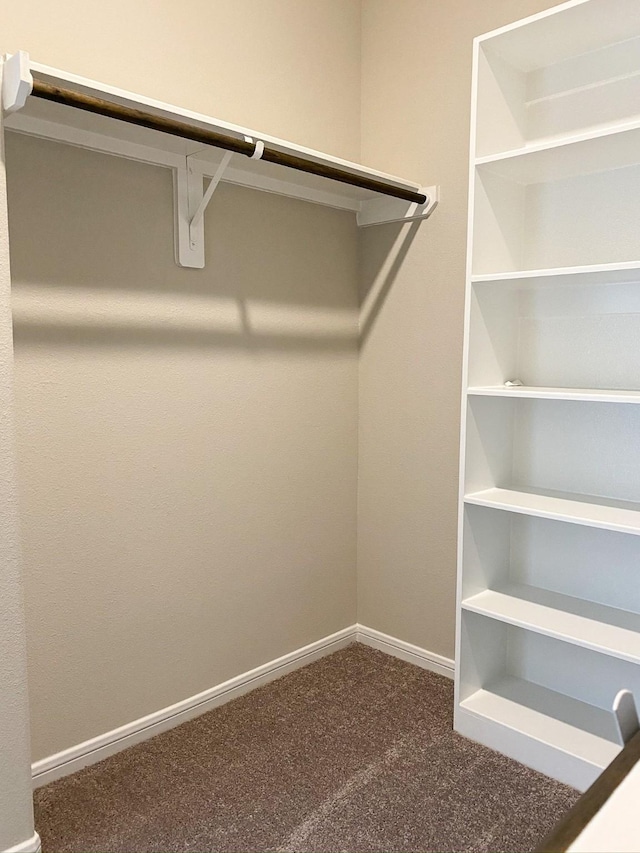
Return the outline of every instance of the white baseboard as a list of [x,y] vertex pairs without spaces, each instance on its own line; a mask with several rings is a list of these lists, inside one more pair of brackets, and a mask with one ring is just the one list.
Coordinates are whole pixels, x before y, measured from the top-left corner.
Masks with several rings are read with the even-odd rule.
[[33,836],[23,842],[4,851],[4,853],[40,853],[41,849],[41,841],[37,832],[34,832]]
[[447,677],[453,679],[455,668],[454,660],[426,650],[366,626],[360,624],[356,626],[356,637],[357,641],[425,669]]
[[201,693],[36,762],[32,766],[33,783],[36,788],[102,760],[122,750],[185,722],[273,680],[342,648],[356,641],[357,626],[353,625],[229,680]]
[[[200,715],[214,708],[357,641],[436,673],[453,678],[454,661],[362,625],[355,624],[196,695],[34,763],[32,769],[34,787],[40,787],[95,763]],[[23,853],[20,847],[6,853]],[[31,848],[24,847],[24,853],[30,853]]]

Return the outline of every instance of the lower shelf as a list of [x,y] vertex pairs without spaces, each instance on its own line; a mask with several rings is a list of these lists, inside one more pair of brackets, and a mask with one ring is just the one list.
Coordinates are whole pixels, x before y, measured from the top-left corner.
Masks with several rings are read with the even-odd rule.
[[600,389],[530,386],[514,386],[508,387],[501,385],[469,387],[468,394],[472,396],[507,397],[558,400],[573,400],[587,402],[608,402],[640,404],[640,392],[636,390]]
[[[485,689],[480,689],[459,704],[467,719],[459,715],[455,726],[461,733],[514,756],[528,765],[582,789],[586,788],[613,759],[622,748],[615,742],[615,725],[612,713],[524,680],[513,677],[507,677]],[[470,720],[475,717],[482,721],[482,726],[476,731]],[[488,722],[495,724],[495,728],[487,727]],[[512,736],[520,737],[518,744]]]
[[539,588],[518,584],[510,584],[501,589],[483,591],[463,601],[462,608],[492,618],[622,659],[640,665],[640,615]]
[[507,511],[627,533],[640,535],[640,504],[627,501],[619,501],[585,495],[556,492],[549,490],[535,490],[491,488],[481,491],[465,494],[464,503],[490,507]]

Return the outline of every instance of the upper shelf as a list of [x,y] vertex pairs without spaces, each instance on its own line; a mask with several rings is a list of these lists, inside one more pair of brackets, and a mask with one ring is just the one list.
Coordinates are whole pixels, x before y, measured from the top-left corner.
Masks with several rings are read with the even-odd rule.
[[640,6],[636,0],[574,0],[476,39],[478,105],[474,154],[479,158],[571,139],[594,132],[605,133],[640,120]]
[[[188,227],[202,204],[202,178],[216,176],[227,182],[355,212],[359,226],[423,219],[431,214],[438,202],[438,187],[427,187],[259,132],[123,90],[31,61],[25,53],[21,52],[5,60],[5,67],[22,68],[24,76],[31,76],[36,84],[40,82],[155,117],[234,138],[243,145],[260,143],[274,155],[283,154],[285,158],[342,172],[346,179],[351,177],[377,182],[381,188],[379,192],[263,160],[235,152],[230,159],[227,151],[203,143],[33,96],[27,97],[23,107],[5,117],[5,129],[174,169],[184,175],[185,196],[190,196],[184,218]],[[182,266],[204,266],[204,258],[188,258],[192,234],[182,239]],[[392,197],[394,190],[426,196],[424,203]],[[8,103],[5,81],[4,104]],[[201,219],[203,208],[196,218]]]
[[527,72],[552,66],[599,49],[606,45],[616,44],[627,40],[634,35],[640,35],[640,8],[636,0],[571,0],[559,5],[478,37],[476,41],[486,49],[490,49],[511,67]]
[[533,289],[554,288],[560,286],[581,286],[619,284],[640,282],[640,261],[625,262],[544,269],[534,269],[473,275],[471,280],[474,285],[497,285],[505,289]]
[[548,141],[539,144],[476,159],[476,165],[482,172],[489,171],[505,179],[526,185],[546,182],[637,165],[640,159],[638,152],[640,137],[640,120],[619,127],[600,129],[571,137]]

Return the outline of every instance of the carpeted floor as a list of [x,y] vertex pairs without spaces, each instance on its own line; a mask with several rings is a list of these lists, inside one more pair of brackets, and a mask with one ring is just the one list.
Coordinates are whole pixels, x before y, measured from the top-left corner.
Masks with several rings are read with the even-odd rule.
[[292,851],[348,851],[415,851],[530,851],[578,797],[575,791],[456,735],[451,729],[453,689],[451,681],[360,645],[353,645],[174,729],[35,792],[36,823],[45,853],[169,851]]

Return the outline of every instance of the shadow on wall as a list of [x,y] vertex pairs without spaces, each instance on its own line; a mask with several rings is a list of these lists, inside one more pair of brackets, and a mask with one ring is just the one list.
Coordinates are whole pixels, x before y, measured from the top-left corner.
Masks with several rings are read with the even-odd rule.
[[403,263],[420,228],[428,227],[428,220],[402,224],[390,224],[376,227],[375,239],[368,239],[368,228],[361,241],[360,274],[360,345],[365,343],[390,291],[396,280]]
[[11,133],[7,135],[9,208],[12,256],[14,328],[17,340],[61,345],[234,347],[261,349],[331,351],[354,348],[357,318],[358,234],[353,214],[229,185],[221,185],[208,211],[206,225],[206,266],[204,270],[182,269],[174,262],[172,180],[170,170]]

